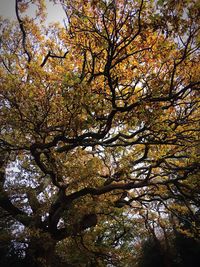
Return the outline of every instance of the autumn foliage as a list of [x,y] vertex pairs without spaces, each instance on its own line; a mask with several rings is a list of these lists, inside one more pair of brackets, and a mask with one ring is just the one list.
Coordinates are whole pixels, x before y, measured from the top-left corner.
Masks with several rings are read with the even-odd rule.
[[[66,13],[65,27],[57,23],[45,26],[45,1],[16,1],[16,22],[1,19],[0,116],[1,129],[0,134],[0,206],[7,216],[24,227],[19,236],[27,242],[26,257],[37,266],[52,266],[57,256],[71,266],[132,266],[137,263],[142,242],[149,235],[158,241],[161,236],[170,237],[173,228],[191,238],[199,238],[199,157],[200,153],[199,72],[199,16],[198,1],[131,1],[126,0],[108,1],[104,0],[58,1]],[[28,16],[26,12],[31,4],[37,5],[36,19]]]

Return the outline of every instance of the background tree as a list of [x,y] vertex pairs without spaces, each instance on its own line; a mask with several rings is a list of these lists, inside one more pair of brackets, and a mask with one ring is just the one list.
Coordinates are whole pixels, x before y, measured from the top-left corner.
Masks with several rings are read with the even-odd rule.
[[[152,229],[156,222],[171,213],[177,217],[189,212],[192,231],[198,236],[199,227],[195,215],[199,202],[199,72],[199,15],[196,0],[190,3],[183,1],[173,5],[173,1],[72,1],[59,1],[66,13],[66,28],[56,23],[48,27],[44,25],[44,1],[32,1],[37,7],[36,19],[26,16],[26,12],[31,2],[16,0],[16,10],[17,24],[2,19],[1,51],[0,116],[1,127],[0,138],[1,151],[0,206],[15,220],[25,227],[24,233],[29,244],[25,256],[37,266],[51,266],[57,251],[65,245],[67,256],[73,250],[73,255],[68,258],[68,264],[91,266],[105,266],[110,263],[117,267],[123,262],[128,265],[134,253],[130,255],[129,248],[131,244],[136,245],[136,241],[129,241],[127,233],[134,227],[129,221],[130,215],[136,224],[142,217],[144,223]],[[90,256],[77,263],[78,250]],[[151,209],[151,216],[143,216]]]

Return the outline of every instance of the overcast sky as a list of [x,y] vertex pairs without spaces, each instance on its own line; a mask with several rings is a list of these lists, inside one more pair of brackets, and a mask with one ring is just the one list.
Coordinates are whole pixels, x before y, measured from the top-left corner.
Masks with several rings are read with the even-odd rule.
[[[62,10],[61,6],[57,5],[55,5],[47,0],[46,0],[47,10],[47,23],[52,22],[58,21],[61,23],[63,22],[63,18],[65,17],[64,11]],[[15,0],[0,0],[0,16],[2,16],[5,18],[16,19],[15,12]],[[34,12],[34,10],[32,8],[30,11],[29,9],[29,14],[33,14]]]

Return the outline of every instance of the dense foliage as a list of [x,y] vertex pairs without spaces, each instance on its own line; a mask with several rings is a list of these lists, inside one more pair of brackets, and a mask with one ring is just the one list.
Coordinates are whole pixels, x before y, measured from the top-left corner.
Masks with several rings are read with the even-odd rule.
[[[149,253],[157,262],[153,266],[170,266],[163,255],[168,251],[174,264],[184,264],[183,252],[177,252],[178,258],[171,254],[174,246],[184,250],[182,239],[190,240],[195,248],[199,251],[199,203],[200,195],[199,168],[200,149],[199,74],[199,1],[97,0],[55,1],[62,6],[66,14],[65,28],[58,23],[45,26],[45,1],[16,0],[16,22],[1,19],[0,113],[0,205],[3,216],[0,223],[6,228],[0,234],[1,249],[10,246],[10,256],[34,266],[108,266],[151,266],[151,259],[145,263]],[[29,17],[26,12],[31,4],[36,6],[36,18]],[[156,257],[151,253],[151,249],[158,252]]]

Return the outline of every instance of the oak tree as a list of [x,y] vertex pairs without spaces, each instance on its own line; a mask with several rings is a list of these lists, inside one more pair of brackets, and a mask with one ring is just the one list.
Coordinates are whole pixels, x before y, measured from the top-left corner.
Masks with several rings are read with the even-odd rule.
[[[55,23],[45,26],[45,1],[35,1],[16,0],[16,22],[1,19],[0,118],[1,129],[0,134],[0,205],[9,215],[23,226],[29,245],[25,256],[38,266],[51,266],[54,259],[55,251],[64,246],[68,261],[76,266],[105,266],[110,263],[117,266],[124,261],[123,266],[131,266],[129,261],[131,241],[128,246],[129,234],[142,222],[150,229],[168,215],[174,218],[187,214],[194,235],[199,236],[199,220],[197,214],[199,203],[199,155],[200,148],[199,85],[199,16],[198,1],[186,1],[104,0],[54,1],[63,6],[66,15],[65,26]],[[29,17],[26,12],[33,3],[36,7],[36,18]],[[82,251],[83,263],[78,262],[82,256],[78,251]],[[123,238],[126,245],[121,246]]]

